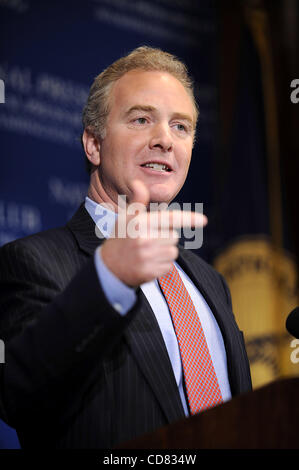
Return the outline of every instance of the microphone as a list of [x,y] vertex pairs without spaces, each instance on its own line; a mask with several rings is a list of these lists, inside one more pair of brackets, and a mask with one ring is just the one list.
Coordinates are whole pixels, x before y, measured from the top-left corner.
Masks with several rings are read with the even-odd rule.
[[288,316],[286,322],[286,328],[289,333],[296,338],[298,338],[299,340],[299,307],[296,307]]

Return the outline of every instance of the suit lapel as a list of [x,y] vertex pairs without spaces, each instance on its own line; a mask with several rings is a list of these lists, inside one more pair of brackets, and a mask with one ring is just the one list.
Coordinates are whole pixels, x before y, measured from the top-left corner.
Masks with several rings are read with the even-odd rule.
[[159,327],[155,316],[144,294],[139,289],[139,294],[141,297],[141,308],[130,324],[125,333],[126,340],[131,348],[135,358],[160,404],[169,422],[177,420],[185,416],[169,356]]
[[207,276],[205,276],[205,271],[200,265],[196,265],[190,257],[189,259],[188,252],[181,247],[179,247],[179,252],[178,263],[189,277],[200,292],[203,296],[209,306],[217,321],[223,334],[225,334],[226,322],[223,322],[223,316],[227,311],[228,307],[222,300],[221,296],[215,296],[214,287],[210,282]]
[[[146,298],[141,289],[138,292],[141,307],[129,324],[124,333],[125,338],[143,374],[161,406],[168,421],[172,422],[185,416],[170,360],[162,335],[155,316]],[[104,238],[97,238],[95,231],[95,224],[85,208],[83,203],[66,226],[71,230],[77,241],[79,248],[87,254],[92,255],[97,247],[103,242]]]
[[[103,242],[105,238],[99,238],[96,234],[96,226],[93,220],[85,208],[84,202],[82,203],[76,212],[66,226],[73,234],[77,241],[79,248],[87,254],[92,255],[97,247]],[[99,235],[101,233],[98,231]]]

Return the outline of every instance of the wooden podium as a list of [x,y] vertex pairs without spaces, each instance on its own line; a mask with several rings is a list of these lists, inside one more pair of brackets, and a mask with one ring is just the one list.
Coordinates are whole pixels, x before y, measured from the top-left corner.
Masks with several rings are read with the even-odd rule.
[[117,447],[123,449],[299,449],[299,378],[290,378],[275,382],[249,393],[238,396],[226,403],[202,413],[161,428],[153,432]]

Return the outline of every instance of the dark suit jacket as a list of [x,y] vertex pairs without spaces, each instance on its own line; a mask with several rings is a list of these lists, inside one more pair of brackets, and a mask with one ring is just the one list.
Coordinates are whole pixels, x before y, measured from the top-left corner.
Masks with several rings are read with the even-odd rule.
[[[0,336],[5,342],[5,364],[1,367],[0,386],[0,417],[17,430],[22,447],[75,448],[111,448],[119,443],[185,417],[168,354],[154,314],[141,290],[137,291],[137,302],[125,317],[120,316],[109,303],[105,296],[98,279],[92,255],[99,244],[94,224],[83,204],[65,227],[49,230],[5,245],[0,251]],[[221,329],[227,354],[229,379],[233,395],[248,391],[251,387],[249,367],[243,339],[233,316],[229,291],[221,275],[193,253],[180,248],[179,263],[206,299]]]

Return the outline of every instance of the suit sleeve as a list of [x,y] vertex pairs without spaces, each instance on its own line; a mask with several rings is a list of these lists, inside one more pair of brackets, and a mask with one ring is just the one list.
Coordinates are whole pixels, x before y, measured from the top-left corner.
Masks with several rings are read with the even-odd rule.
[[21,428],[28,419],[38,419],[42,414],[52,416],[60,411],[62,420],[64,411],[66,402],[75,401],[75,392],[99,366],[101,359],[113,349],[134,314],[134,308],[124,317],[114,310],[101,288],[92,257],[61,293],[55,279],[54,271],[44,266],[38,255],[20,243],[12,243],[0,249],[0,336],[5,342],[5,364],[1,365],[0,382],[0,407],[1,417],[11,426]]

